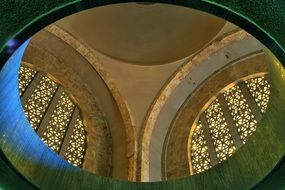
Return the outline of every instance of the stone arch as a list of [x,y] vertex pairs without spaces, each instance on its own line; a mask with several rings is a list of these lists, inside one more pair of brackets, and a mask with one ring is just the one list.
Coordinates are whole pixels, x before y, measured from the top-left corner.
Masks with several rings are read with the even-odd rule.
[[[84,84],[80,78],[72,69],[67,67],[63,67],[59,70],[56,65],[61,65],[66,64],[67,60],[63,60],[59,58],[48,50],[32,41],[29,45],[23,59],[24,61],[29,63],[37,69],[39,68],[42,72],[48,73],[60,84],[65,87],[65,91],[67,91],[72,97],[75,103],[80,106],[86,127],[87,135],[88,146],[85,157],[84,161],[83,168],[90,172],[94,172],[100,175],[106,176],[110,176],[111,164],[112,153],[111,148],[112,146],[110,133],[102,113],[95,100],[91,93],[86,86],[80,84]],[[102,163],[102,157],[106,161]],[[101,143],[100,147],[96,146]],[[97,162],[101,160],[100,164]],[[65,68],[65,70],[61,69]]]
[[[194,123],[197,116],[196,114],[199,114],[203,107],[206,103],[211,97],[216,95],[220,90],[229,84],[241,78],[245,77],[254,73],[266,72],[268,68],[267,69],[266,61],[264,53],[260,52],[256,52],[243,58],[238,59],[227,65],[210,77],[193,92],[187,99],[183,104],[176,116],[168,133],[167,139],[164,145],[165,152],[163,157],[165,165],[165,178],[172,179],[185,176],[192,175],[192,168],[189,155],[189,149],[191,138],[194,130],[191,125]],[[182,148],[180,150],[176,150],[171,147],[175,144]],[[180,155],[180,164],[174,161],[177,160],[176,155]],[[230,73],[228,77],[224,78],[225,73]],[[219,83],[215,83],[215,81],[219,81]],[[193,118],[192,115],[196,115]]]
[[[278,16],[283,16],[282,7],[275,7],[276,9],[271,11],[265,12],[265,7],[269,5],[268,2],[260,2],[260,4],[256,2],[247,2],[250,4],[244,4],[244,2],[216,2],[216,4],[211,5],[207,2],[201,1],[196,1],[192,4],[187,1],[184,2],[179,5],[189,6],[193,6],[197,8],[208,10],[210,12],[216,11],[216,15],[217,14],[221,16],[228,17],[232,20],[236,19],[236,24],[238,21],[242,21],[246,22],[245,27],[249,28],[250,31],[256,30],[255,35],[260,34],[259,38],[265,37],[261,40],[267,43],[265,45],[273,45],[269,47],[281,58],[284,57],[284,53],[282,49],[283,45],[281,35],[273,31],[276,26],[282,28],[283,22]],[[188,178],[184,180],[178,180],[174,182],[156,183],[146,184],[120,183],[117,181],[115,182],[112,180],[101,179],[101,184],[99,181],[99,177],[95,178],[92,182],[98,186],[95,187],[99,187],[103,188],[107,186],[111,188],[122,188],[126,187],[135,188],[169,188],[197,188],[202,187],[206,188],[215,187],[236,187],[232,183],[225,180],[225,185],[218,179],[214,180],[209,180],[211,184],[207,184],[203,183],[203,186],[199,186],[200,182],[205,182],[206,178],[211,179],[211,176],[215,176],[214,173],[218,175],[220,171],[225,171],[228,165],[226,164],[222,166],[212,172],[212,171],[207,174],[203,175],[202,179],[197,177],[198,178]],[[88,7],[87,2],[86,4],[82,3],[82,7],[78,4],[72,4],[72,2],[68,2],[71,4],[58,4],[54,3],[48,4],[44,6],[45,2],[38,2],[43,4],[39,5],[38,8],[43,8],[33,13],[30,11],[24,21],[17,17],[18,21],[21,20],[20,24],[13,24],[7,27],[11,29],[4,28],[4,37],[7,39],[9,34],[15,35],[21,28],[27,25],[34,19],[39,18],[40,15],[44,13],[48,14],[54,12],[51,10],[56,10],[65,6],[70,5],[68,14],[67,12],[63,13],[66,15],[71,13],[82,9]],[[280,131],[277,124],[284,122],[281,119],[282,115],[278,114],[278,110],[283,113],[285,112],[282,109],[275,107],[277,102],[279,97],[279,103],[284,103],[281,96],[282,92],[282,83],[277,83],[281,81],[276,75],[275,81],[278,86],[280,90],[275,90],[275,98],[270,104],[275,106],[271,106],[272,113],[267,114],[267,121],[265,121],[265,125],[269,123],[268,118],[273,117],[277,119],[271,122],[274,128],[271,134],[268,130],[263,130],[263,132],[270,135],[273,139]],[[264,176],[265,172],[272,168],[272,164],[270,168],[262,168],[258,166],[254,165],[253,168],[254,170],[257,166],[259,170],[253,178],[255,179],[246,179],[244,178],[238,182],[239,187],[250,188],[253,182],[259,181],[260,175]],[[41,187],[45,185],[45,187],[55,187],[55,185],[62,188],[65,187],[79,187],[79,185],[70,182],[73,180],[61,181],[63,184],[65,181],[65,186],[57,181],[52,181],[53,185],[41,184],[39,179],[39,181],[34,183],[40,184]],[[278,156],[278,160],[280,160],[280,156],[284,149],[281,144],[283,144],[281,139],[279,146],[273,146],[279,149]],[[87,181],[87,175],[85,179],[80,178],[82,183],[81,185],[85,184],[87,187],[92,188],[92,185],[88,185]],[[54,157],[57,162],[57,165],[68,168],[68,166],[61,162],[55,157]],[[50,14],[55,19],[62,16],[58,10],[58,13]],[[276,66],[277,69],[275,74],[281,74],[283,70]],[[19,7],[22,9],[33,4],[30,4],[23,6],[23,4],[19,3]],[[75,177],[64,176],[64,179],[75,179]],[[233,12],[236,11],[236,13],[244,14],[247,16],[238,16]],[[13,13],[12,16],[18,13],[17,11],[12,12],[14,9],[8,9]],[[101,2],[93,6],[98,5],[106,4],[109,2]],[[35,27],[33,31],[37,30],[40,26],[32,25]],[[30,30],[26,30],[27,34],[31,35],[31,26]],[[244,152],[240,154],[248,158],[246,155],[246,151],[242,151]],[[236,172],[240,171],[245,171],[245,168],[241,168],[239,171],[238,167]],[[270,24],[274,20],[274,16],[278,22]],[[242,160],[242,156],[238,156],[234,158]],[[256,22],[257,24],[251,24],[250,19]],[[177,1],[166,1],[169,3],[177,3]],[[255,137],[262,137],[261,132]],[[275,161],[265,158],[272,162],[276,163],[276,158]],[[252,8],[251,11],[247,11],[249,7]],[[250,150],[249,146],[244,150]],[[232,13],[232,15],[228,15],[225,13]],[[41,26],[46,23],[42,21]],[[12,17],[5,18],[3,18],[8,20]],[[273,36],[268,36],[270,32]],[[265,35],[264,31],[269,32]],[[275,63],[277,62],[274,58],[273,61]],[[2,150],[4,149],[2,144],[1,146]],[[245,163],[250,160],[245,160],[244,164]],[[222,177],[228,178],[228,175]],[[49,19],[53,18],[50,15]],[[50,160],[47,157],[46,161]],[[259,16],[256,12],[261,14]],[[77,9],[73,8],[77,6]],[[267,18],[273,18],[268,20]],[[269,27],[266,26],[268,23]],[[71,10],[72,5],[74,5]],[[51,173],[46,173],[47,175]],[[236,175],[231,173],[231,175]],[[281,2],[279,2],[282,6]],[[46,19],[49,17],[45,17]],[[260,26],[256,25],[260,24]],[[11,26],[14,25],[15,27]],[[7,157],[7,151],[6,154]]]
[[[106,176],[114,176],[114,178],[128,179],[128,171],[124,172],[123,165],[126,169],[127,157],[127,143],[118,141],[119,137],[123,142],[126,138],[125,137],[124,125],[121,118],[121,114],[117,107],[113,103],[111,91],[105,85],[105,81],[102,80],[101,77],[86,58],[71,46],[61,39],[47,31],[44,31],[37,34],[32,40],[27,48],[24,60],[31,60],[42,68],[48,70],[56,68],[58,66],[53,66],[52,60],[60,65],[67,64],[71,61],[75,61],[80,64],[75,69],[76,65],[72,69],[77,71],[77,73],[73,73],[62,71],[59,69],[50,71],[57,74],[57,77],[65,82],[65,85],[72,89],[73,87],[73,93],[82,94],[83,90],[76,90],[76,85],[68,80],[67,78],[72,76],[86,74],[93,72],[95,81],[89,81],[84,77],[73,79],[79,84],[83,84],[87,85],[89,97],[81,98],[83,97],[77,99],[82,101],[79,103],[90,108],[89,112],[84,113],[95,113],[91,107],[94,109],[95,102],[93,103],[85,100],[95,99],[92,96],[101,101],[96,101],[97,103],[104,102],[104,105],[99,105],[99,107],[104,108],[104,113],[108,116],[107,121],[109,128],[109,135],[102,136],[104,132],[94,128],[91,131],[89,141],[93,141],[97,138],[98,139],[103,138],[104,140],[100,143],[95,143],[93,149],[91,146],[86,154],[92,157],[97,154],[97,159],[90,159],[90,164],[86,163],[87,170]],[[65,48],[67,52],[55,51],[58,46]],[[99,119],[95,116],[89,116],[89,121],[96,121]],[[112,114],[105,108],[109,106],[114,110]],[[118,150],[118,146],[113,147],[112,143],[118,144],[122,145]],[[42,40],[47,38],[54,40],[50,42]],[[92,87],[91,83],[95,83],[97,87]],[[109,148],[104,148],[104,144],[108,144]],[[113,137],[112,133],[116,133],[118,136]],[[102,96],[109,97],[102,100]],[[65,67],[68,71],[69,67],[65,66]],[[101,95],[97,94],[100,90]],[[108,164],[103,164],[104,162],[108,162]],[[120,138],[120,134],[124,136]],[[110,156],[102,156],[105,154]],[[96,149],[101,151],[97,152]],[[83,78],[86,81],[82,81]],[[117,131],[121,129],[121,132]],[[114,139],[113,143],[111,139]],[[48,62],[51,63],[44,64]]]
[[136,164],[136,144],[135,133],[132,119],[127,106],[123,97],[110,76],[104,69],[97,56],[95,51],[91,48],[84,44],[67,32],[53,24],[45,28],[47,31],[62,40],[77,51],[78,53],[88,61],[97,72],[104,81],[116,102],[121,114],[124,124],[127,142],[127,147],[126,156],[128,160],[128,180],[135,180]]
[[[245,48],[247,43],[252,43],[253,45],[246,50],[251,51],[256,51],[261,49],[262,47],[256,43],[250,35],[243,30],[239,30],[226,34],[205,47],[192,57],[176,71],[168,82],[164,85],[148,112],[140,136],[138,150],[138,168],[141,173],[141,180],[144,181],[144,180],[148,181],[149,168],[154,168],[159,171],[164,170],[163,166],[160,170],[154,166],[159,164],[161,160],[164,162],[164,158],[157,159],[155,164],[152,160],[151,162],[150,152],[161,151],[161,156],[163,153],[164,139],[166,138],[168,129],[171,124],[172,118],[173,120],[182,102],[184,102],[193,89],[197,88],[203,81],[203,77],[210,75],[220,69],[223,65],[240,56],[244,56],[244,53],[234,55],[230,58],[228,58],[224,55],[228,46],[234,46],[234,44],[243,44],[238,46]],[[202,74],[203,69],[207,69],[206,63],[200,64],[213,55],[217,57],[215,61],[218,64],[212,64],[210,73],[206,74]],[[196,78],[191,74],[198,71],[203,76]],[[191,90],[181,92],[183,88],[191,88]],[[152,139],[157,139],[153,142],[151,147],[150,145]],[[186,85],[189,83],[196,83],[193,85]],[[163,120],[168,120],[166,124]],[[171,106],[175,103],[176,107]],[[215,55],[220,53],[219,57]]]

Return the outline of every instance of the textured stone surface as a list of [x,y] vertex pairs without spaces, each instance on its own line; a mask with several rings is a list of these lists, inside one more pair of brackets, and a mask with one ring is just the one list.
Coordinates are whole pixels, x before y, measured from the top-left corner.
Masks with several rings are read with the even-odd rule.
[[181,65],[171,77],[161,90],[157,97],[154,101],[149,110],[144,123],[138,146],[139,153],[138,158],[138,166],[140,170],[141,176],[140,176],[142,181],[148,181],[149,177],[148,174],[149,174],[150,150],[151,136],[152,138],[154,128],[156,124],[158,117],[164,107],[167,106],[166,104],[169,98],[173,93],[176,89],[182,82],[187,80],[187,76],[199,65],[204,61],[210,57],[211,55],[216,54],[226,47],[237,42],[241,41],[249,36],[245,31],[236,31],[226,35],[216,40],[201,50],[187,61],[185,64]]
[[[62,40],[77,51],[82,57],[88,61],[104,81],[116,102],[121,114],[121,116],[124,122],[125,132],[127,140],[127,145],[126,157],[128,161],[127,165],[128,175],[129,180],[135,180],[136,164],[136,142],[134,129],[132,120],[130,115],[129,110],[124,99],[109,73],[105,69],[101,62],[96,56],[95,52],[85,44],[79,41],[69,34],[62,29],[54,25],[50,25],[45,29]],[[114,136],[119,134],[114,133],[112,138],[116,138]],[[124,159],[123,157],[119,159]],[[114,163],[113,168],[115,164],[117,163]]]
[[[47,49],[41,44],[41,33],[33,39],[28,47],[25,53],[24,61],[31,64],[36,70],[40,69],[42,71],[51,75],[50,77],[54,79],[65,88],[65,92],[69,93],[69,95],[79,107],[81,111],[87,134],[87,151],[84,160],[83,168],[91,172],[106,176],[110,175],[112,153],[111,155],[111,138],[104,118],[96,103],[96,101],[80,77],[68,64],[70,64],[69,59],[80,61],[77,57],[71,54],[65,59],[62,59]],[[55,43],[59,48],[61,44]]]
[[[171,133],[169,132],[168,140],[165,149],[165,154],[166,173],[167,179],[175,179],[181,177],[189,176],[191,168],[190,163],[190,158],[188,158],[189,152],[189,140],[191,143],[191,137],[194,130],[192,127],[197,117],[205,105],[211,98],[215,96],[224,88],[228,85],[242,78],[258,73],[267,72],[268,70],[264,53],[257,53],[232,63],[219,71],[212,76],[207,79],[193,94],[191,94],[184,104],[183,107],[177,115],[173,124],[171,127]],[[180,149],[175,148],[180,146]]]
[[[5,154],[17,169],[33,183],[44,189],[123,189],[240,189],[248,189],[261,180],[265,175],[269,173],[276,164],[281,158],[285,150],[284,143],[284,107],[279,105],[284,105],[284,76],[284,71],[282,66],[275,65],[272,70],[273,76],[273,87],[272,96],[266,116],[263,120],[262,125],[247,145],[241,148],[238,154],[237,154],[226,162],[203,174],[174,181],[155,183],[131,183],[103,178],[70,168],[55,155],[45,150],[40,142],[37,147],[29,146],[31,144],[20,141],[20,137],[16,132],[22,124],[23,114],[15,112],[19,107],[11,102],[13,96],[11,96],[12,91],[4,91],[4,87],[13,89],[7,77],[1,91],[1,109],[6,108],[4,113],[1,111],[1,148]],[[285,47],[284,36],[284,10],[285,4],[283,0],[278,0],[240,1],[236,0],[230,1],[215,0],[211,1],[223,4],[229,8],[217,8],[217,6],[210,6],[202,1],[162,1],[172,3],[180,3],[180,5],[199,7],[229,19],[234,20],[238,24],[251,31],[255,31],[254,34],[272,50],[276,53],[279,58],[285,57],[282,47]],[[0,41],[3,45],[10,37],[15,35],[29,23],[36,22],[39,17],[48,11],[59,7],[65,3],[70,1],[31,1],[12,1],[4,0],[0,6],[2,16],[0,21],[1,25]],[[85,8],[110,2],[104,1],[93,2],[93,4],[88,1],[83,1],[65,10],[64,14],[81,10]],[[30,149],[45,151],[50,155],[38,160],[42,153],[26,155],[22,153],[28,153]],[[64,12],[57,12],[40,24],[45,24],[59,17]],[[268,37],[259,29],[251,24],[249,20],[252,20],[273,38]],[[274,188],[281,188],[280,184],[284,184],[281,177],[282,171],[279,176],[279,180],[275,181]],[[242,19],[232,12],[225,11],[225,9],[230,9],[245,15],[246,20]],[[21,128],[25,137],[35,137],[25,128]],[[15,134],[7,133],[3,133],[8,131],[7,127],[14,129]],[[31,26],[25,35],[31,35],[32,30]],[[33,25],[34,29],[39,29],[39,24],[37,27]],[[18,146],[11,146],[16,142]],[[9,139],[2,135],[7,134]],[[7,149],[7,145],[12,147]],[[270,180],[266,183],[270,185]]]

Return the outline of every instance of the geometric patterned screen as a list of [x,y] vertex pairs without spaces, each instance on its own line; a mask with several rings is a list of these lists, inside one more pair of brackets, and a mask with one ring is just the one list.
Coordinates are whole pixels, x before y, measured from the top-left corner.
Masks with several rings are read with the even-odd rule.
[[69,162],[75,166],[82,167],[83,162],[86,149],[86,134],[81,115],[79,110],[62,87],[55,82],[50,78],[41,72],[37,71],[26,64],[22,64],[18,72],[19,92],[23,106],[23,110],[32,127],[43,141],[49,147],[55,152],[59,154]]
[[262,115],[266,110],[269,101],[270,91],[270,85],[267,76],[267,72],[261,76],[239,81],[227,89],[221,92],[197,118],[197,122],[193,125],[194,131],[191,137],[190,158],[193,174],[197,174],[209,169],[215,165],[227,159],[241,146],[246,143],[246,142],[256,129],[259,121],[262,117]]

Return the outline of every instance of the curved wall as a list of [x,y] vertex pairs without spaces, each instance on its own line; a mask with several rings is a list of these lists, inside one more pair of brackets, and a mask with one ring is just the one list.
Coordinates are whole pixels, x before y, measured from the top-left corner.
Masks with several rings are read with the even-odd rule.
[[[172,123],[177,114],[178,111],[189,95],[190,95],[210,76],[235,60],[242,57],[247,56],[247,54],[261,50],[264,47],[252,37],[243,31],[237,31],[226,35],[216,40],[204,48],[178,69],[170,80],[165,85],[157,97],[152,106],[148,116],[145,122],[145,128],[143,140],[143,145],[147,144],[148,141],[149,146],[143,146],[142,150],[144,153],[141,161],[146,162],[147,158],[144,158],[145,155],[149,155],[149,175],[150,173],[149,181],[155,181],[160,180],[166,176],[161,176],[161,172],[166,168],[163,167],[169,167],[168,163],[164,162],[163,154],[164,144],[168,144],[167,133],[172,133],[171,128]],[[182,163],[178,160],[182,159],[180,154],[177,154],[175,163],[176,167]],[[173,140],[172,145],[173,151],[178,149],[174,147],[183,147],[177,145]],[[175,134],[179,136],[186,134],[180,130],[181,134]],[[188,169],[184,164],[180,168]],[[200,110],[191,110],[195,112]],[[185,141],[185,139],[181,140],[179,141]]]
[[[249,188],[262,178],[273,168],[284,152],[284,139],[281,126],[284,122],[282,116],[285,111],[280,105],[284,104],[283,78],[279,77],[283,72],[283,68],[275,64],[272,68],[273,78],[273,87],[272,98],[269,104],[269,109],[262,124],[264,127],[256,133],[250,142],[234,157],[215,169],[195,177],[191,177],[170,182],[152,183],[130,183],[107,179],[85,173],[84,175],[78,175],[79,171],[74,170],[59,159],[53,155],[47,156],[39,166],[42,167],[54,158],[55,162],[45,169],[45,176],[41,173],[43,170],[35,170],[38,175],[33,172],[25,171],[22,167],[17,167],[30,181],[44,188],[67,188],[72,189],[81,187],[90,188],[112,188],[125,189],[130,188],[158,189],[191,188],[195,189],[199,188],[228,188],[232,187]],[[264,34],[258,27],[254,27],[250,23],[234,14],[228,16],[227,18],[231,20],[237,19],[236,22],[243,20],[247,29],[254,32],[266,44],[281,58],[284,57],[281,44],[285,45],[285,43],[282,39],[282,30],[279,31],[271,29],[282,25],[284,20],[284,14],[281,7],[285,5],[280,1],[276,1],[277,7],[273,5],[274,11],[263,11],[264,6],[269,6],[267,1],[250,2],[244,4],[240,2],[221,2],[228,6],[252,18],[275,37],[274,40]],[[8,33],[13,34],[34,18],[60,5],[49,0],[49,3],[32,13],[30,12],[24,20],[13,28],[4,27],[4,37],[8,39]],[[16,101],[12,104],[10,100],[17,97],[9,96],[13,91],[5,92],[1,92],[1,105],[2,110],[6,109],[7,104],[11,103],[7,112],[1,115],[1,134],[3,135],[9,131],[5,128],[4,120],[16,113],[10,112],[12,108],[19,109]],[[17,157],[6,149],[5,154],[14,165],[18,165],[21,160],[23,167],[30,165],[25,156],[20,160],[14,159]],[[21,123],[14,123],[23,121],[23,114],[19,113],[6,124],[11,128],[14,126],[20,127]],[[207,7],[209,4],[203,4],[202,1],[190,1],[193,3],[185,2],[185,6]],[[6,78],[1,78],[1,89],[8,88],[7,84],[16,84],[8,82],[9,75],[5,75]],[[216,14],[226,16],[226,11],[214,5],[211,11],[216,10]],[[257,158],[253,161],[247,152],[255,151],[256,155],[265,155]],[[29,2],[23,6],[20,2],[16,7],[21,7],[21,11],[25,11],[25,7],[34,8]],[[16,133],[12,136],[10,132],[9,137],[10,138],[9,145],[13,144],[18,137]],[[266,17],[276,19],[275,26],[269,23]],[[5,142],[5,138],[1,138],[1,149],[5,150]],[[13,152],[17,149],[18,157],[22,152],[18,143]],[[13,16],[17,13],[10,12],[12,16],[7,15],[13,22],[13,18],[21,19]],[[36,161],[39,155],[35,154],[29,159]],[[1,72],[2,77],[7,71],[7,66]],[[53,19],[58,18],[60,12],[54,14]],[[32,135],[22,127],[23,133],[27,132],[27,135]],[[82,5],[78,10],[89,4],[85,2]],[[269,138],[267,142],[260,140],[264,138]],[[43,1],[38,3],[40,8],[42,3],[48,3]],[[51,169],[52,166],[56,166],[53,173]],[[249,174],[240,177],[240,173]],[[269,150],[273,155],[266,155]],[[280,44],[274,43],[275,38]],[[13,65],[8,70],[13,71]],[[252,8],[247,13],[248,7]],[[74,5],[72,11],[76,10]],[[38,144],[39,148],[43,144]],[[26,148],[25,153],[29,152]],[[34,30],[37,28],[34,24]],[[29,29],[30,35],[32,30]],[[35,167],[34,163],[31,168]],[[12,74],[16,75],[16,71]],[[19,117],[18,121],[15,117]]]
[[[164,170],[166,179],[174,179],[191,175],[191,167],[189,158],[189,137],[191,137],[192,127],[195,120],[209,99],[217,95],[219,91],[229,84],[234,82],[242,78],[256,73],[267,72],[268,70],[266,60],[266,55],[262,51],[258,51],[229,62],[220,69],[205,79],[205,81],[196,88],[194,92],[189,95],[183,103],[176,115],[169,129],[164,146],[163,162],[165,166]],[[180,147],[180,149],[175,149],[175,147]]]

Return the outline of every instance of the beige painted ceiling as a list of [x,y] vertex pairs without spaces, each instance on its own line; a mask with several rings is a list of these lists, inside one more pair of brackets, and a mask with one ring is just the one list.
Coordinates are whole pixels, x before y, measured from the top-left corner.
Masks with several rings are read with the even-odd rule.
[[[190,76],[181,82],[183,89],[179,88],[174,96],[165,96],[167,101],[164,105],[164,100],[158,101],[160,114],[152,119],[154,128],[149,131],[149,137],[146,141],[152,145],[149,151],[150,156],[143,160],[150,165],[149,170],[139,168],[136,173],[136,165],[141,163],[134,161],[139,154],[136,150],[141,150],[144,144],[140,143],[140,137],[145,134],[144,127],[147,120],[149,111],[155,112],[152,106],[161,95],[163,87],[167,85],[175,72],[183,65],[190,63],[196,52],[200,50],[212,41],[230,33],[237,29],[235,25],[210,15],[192,9],[162,4],[143,4],[129,3],[101,7],[87,10],[63,19],[56,23],[63,31],[54,25],[44,31],[33,39],[39,47],[65,61],[74,69],[75,73],[81,76],[83,82],[93,94],[106,117],[107,122],[111,132],[113,161],[112,177],[120,179],[128,179],[135,180],[135,178],[129,178],[145,172],[147,176],[140,179],[154,181],[162,179],[162,167],[161,163],[164,141],[169,127],[179,108],[188,96],[196,87],[196,83],[192,81],[191,76],[196,81],[202,81],[217,68],[223,59],[229,60],[224,56],[224,52],[230,52],[230,60],[234,60],[238,54],[235,48],[240,48],[244,51],[249,51],[243,46],[233,46],[221,50],[216,61],[206,62],[209,66],[193,75],[200,67],[191,67]],[[130,122],[133,132],[123,131],[125,123],[125,117],[130,117]],[[129,134],[133,135],[133,147],[129,145]],[[92,54],[96,60],[88,58],[87,54]],[[120,106],[122,101],[126,106],[125,110]],[[67,33],[72,34],[78,41],[71,37]],[[207,54],[205,59],[211,58]],[[252,42],[251,45],[245,47],[252,48]],[[68,48],[74,48],[74,52]],[[80,57],[75,60],[75,56]],[[110,95],[106,96],[108,91]]]
[[94,49],[112,58],[128,63],[144,65],[167,64],[189,56],[210,42],[219,32],[223,28],[225,21],[211,15],[192,9],[170,5],[160,4],[143,5],[135,3],[120,4],[90,9],[60,20],[57,25],[68,31],[81,41],[83,41]]

